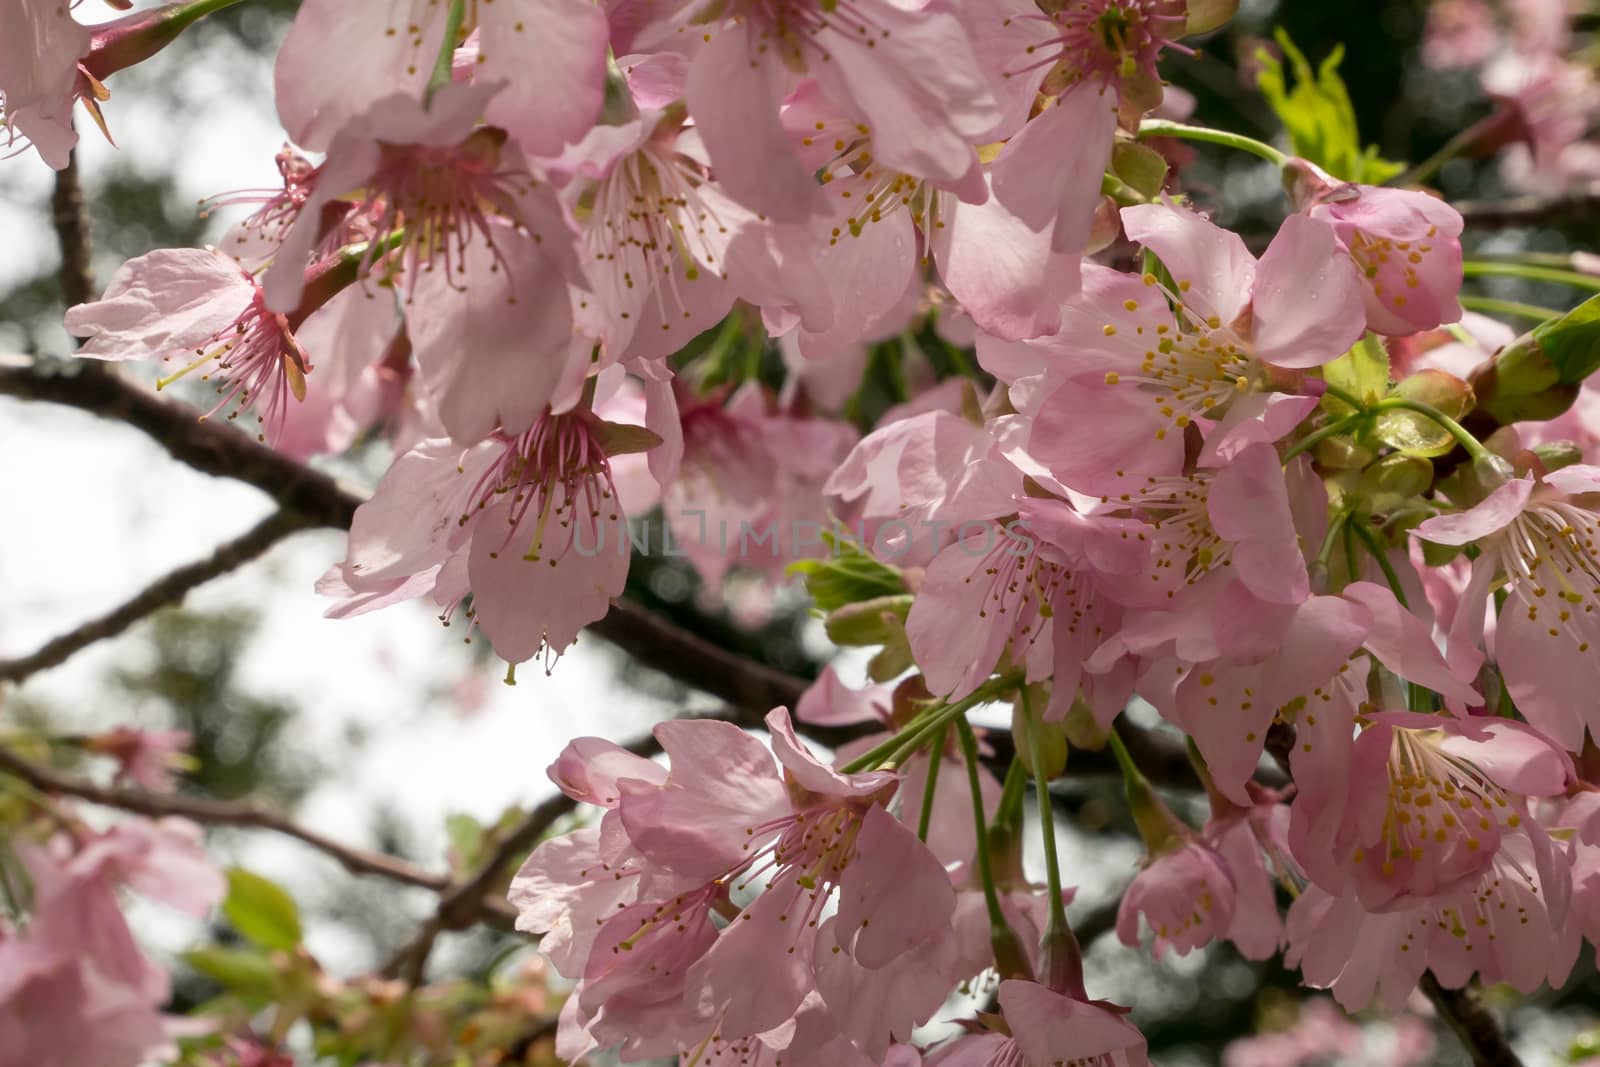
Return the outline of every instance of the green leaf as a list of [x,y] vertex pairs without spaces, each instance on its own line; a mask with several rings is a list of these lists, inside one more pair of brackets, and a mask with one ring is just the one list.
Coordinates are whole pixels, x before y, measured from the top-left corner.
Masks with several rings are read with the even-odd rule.
[[661,444],[662,440],[654,431],[639,425],[619,423],[596,419],[594,424],[596,432],[596,439],[608,456],[645,452]]
[[909,593],[874,598],[843,606],[826,615],[825,628],[829,639],[838,645],[849,647],[867,647],[885,644],[894,636],[897,628],[902,628],[914,598]]
[[820,612],[828,614],[848,605],[907,593],[907,588],[898,570],[877,561],[850,542],[825,531],[821,536],[832,552],[827,558],[797,561],[789,566],[789,573],[802,575],[808,590]]
[[[1409,456],[1427,458],[1445,455],[1455,447],[1456,441],[1451,433],[1427,415],[1407,410],[1394,410],[1381,413],[1377,419],[1374,434],[1377,439]],[[1462,380],[1441,370],[1429,369],[1413,374],[1397,385],[1393,395],[1427,403],[1452,418],[1460,419],[1472,405],[1472,389]]]
[[181,953],[180,958],[196,971],[214,980],[236,995],[270,997],[277,989],[278,971],[265,954],[257,950],[208,946]]
[[1336,46],[1316,70],[1281,28],[1274,34],[1294,74],[1294,87],[1290,89],[1284,63],[1264,48],[1256,52],[1260,70],[1256,85],[1288,131],[1294,154],[1313,162],[1338,179],[1378,185],[1404,170],[1403,165],[1381,160],[1375,148],[1362,149],[1354,110],[1338,68],[1343,56],[1343,46]]
[[244,937],[255,944],[267,949],[292,950],[301,943],[302,931],[298,909],[292,897],[276,883],[242,868],[234,867],[226,872],[230,891],[222,906],[225,915]]
[[[1324,367],[1324,379],[1329,383],[1357,396],[1369,404],[1381,399],[1388,391],[1390,378],[1390,363],[1386,348],[1375,336],[1368,334],[1348,352]],[[1350,413],[1350,407],[1343,401],[1330,395],[1325,397],[1323,407],[1336,416]]]
[[1116,176],[1147,199],[1153,199],[1160,193],[1168,173],[1168,163],[1162,155],[1146,145],[1130,141],[1118,141],[1112,150],[1112,170]]

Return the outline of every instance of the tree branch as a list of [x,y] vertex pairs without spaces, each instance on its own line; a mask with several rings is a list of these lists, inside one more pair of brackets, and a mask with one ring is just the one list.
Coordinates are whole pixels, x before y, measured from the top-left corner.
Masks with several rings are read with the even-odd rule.
[[[465,928],[472,923],[482,903],[504,878],[509,865],[523,857],[535,847],[555,822],[576,808],[575,802],[564,794],[559,793],[535,806],[514,829],[503,838],[473,876],[448,888],[442,893],[435,913],[425,921],[414,938],[387,963],[383,971],[386,976],[401,978],[413,987],[421,982],[428,958],[440,932]],[[622,747],[636,755],[649,756],[660,750],[653,733],[647,733]]]
[[31,654],[10,660],[0,660],[0,681],[19,683],[36,672],[58,665],[77,652],[98,641],[114,637],[161,608],[181,602],[191,590],[259,556],[279,541],[305,525],[289,513],[278,511],[270,515],[239,537],[221,545],[207,558],[178,568],[155,582],[112,611],[89,621],[50,641]]
[[[349,846],[278,814],[256,806],[173,794],[161,794],[132,789],[97,786],[34,764],[6,748],[0,746],[0,771],[14,776],[43,793],[73,797],[95,804],[153,818],[181,816],[197,823],[266,830],[291,837],[333,858],[352,873],[374,875],[440,893],[452,886],[448,876],[431,872],[402,859]],[[511,908],[502,901],[483,901],[478,915],[508,929],[515,918]]]
[[1545,196],[1529,195],[1502,199],[1457,202],[1455,206],[1468,226],[1481,229],[1532,226],[1544,224],[1569,225],[1592,221],[1600,216],[1600,183],[1593,183],[1561,194]]
[[[347,530],[363,497],[326,475],[278,453],[224,425],[199,420],[191,409],[150,393],[95,364],[75,367],[72,373],[45,374],[21,359],[0,359],[0,394],[64,405],[123,422],[144,432],[180,461],[201,472],[246,482],[266,492],[299,528],[328,527]],[[794,705],[807,682],[720,648],[629,601],[617,600],[606,617],[589,626],[590,631],[624,649],[643,664],[741,708],[764,712],[779,704]]]
[[65,168],[57,172],[51,201],[52,223],[55,230],[62,260],[58,276],[64,303],[67,308],[93,299],[95,286],[92,271],[92,248],[75,153],[73,151]]
[[1432,1003],[1441,1018],[1462,1042],[1472,1059],[1474,1067],[1523,1067],[1522,1061],[1511,1047],[1498,1022],[1470,988],[1444,989],[1430,970],[1422,976],[1419,987]]

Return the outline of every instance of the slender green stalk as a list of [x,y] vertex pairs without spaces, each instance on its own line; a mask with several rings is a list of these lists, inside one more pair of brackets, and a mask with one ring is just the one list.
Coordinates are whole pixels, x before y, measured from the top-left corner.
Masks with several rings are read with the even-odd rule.
[[465,15],[465,0],[451,0],[447,13],[443,39],[423,97],[426,104],[430,104],[436,91],[451,83],[454,57]]
[[1459,299],[1462,306],[1470,310],[1540,321],[1562,317],[1564,311],[1526,303],[1487,297],[1462,295]]
[[1357,523],[1353,521],[1348,521],[1343,525],[1342,538],[1346,568],[1347,584],[1360,580],[1359,569],[1359,563],[1356,551],[1356,540],[1351,528]]
[[1303,438],[1290,448],[1283,457],[1284,463],[1303,453],[1308,451],[1327,438],[1339,435],[1357,427],[1369,418],[1368,413],[1362,409],[1354,413],[1326,425]]
[[1286,163],[1289,157],[1284,153],[1261,141],[1233,132],[1201,127],[1165,120],[1146,120],[1139,125],[1138,138],[1162,136],[1216,144],[1247,152],[1281,167]]
[[[1348,525],[1363,543],[1383,572],[1387,584],[1402,607],[1409,609],[1408,600],[1397,573],[1374,532],[1363,523],[1354,521]],[[1407,680],[1407,698],[1410,711],[1430,712],[1434,709],[1427,689]]]
[[991,931],[1009,929],[999,903],[998,893],[993,874],[991,859],[985,843],[987,839],[987,823],[983,806],[976,740],[971,727],[964,717],[958,717],[955,722],[967,769],[978,845],[976,855]]
[[174,11],[170,17],[174,21],[186,27],[199,19],[210,15],[234,5],[241,0],[195,0],[195,2],[185,5],[181,8]]
[[1355,394],[1333,383],[1324,382],[1325,392],[1355,409],[1359,410],[1365,407],[1365,401]]
[[920,840],[926,842],[931,822],[931,817],[937,781],[942,763],[947,735],[948,726],[941,726],[934,737],[929,751],[930,763],[927,774],[919,817],[917,834]]
[[1350,525],[1376,561],[1384,574],[1386,581],[1401,606],[1409,609],[1406,593],[1402,587],[1398,575],[1379,542],[1375,533],[1364,524],[1359,522],[1354,522]]
[[1028,775],[1021,760],[1013,760],[1009,766],[993,821],[996,825],[1010,827],[1019,822],[1025,789]]
[[1029,723],[1028,738],[1029,755],[1033,770],[1045,859],[1048,894],[1049,917],[1047,930],[1059,930],[1068,928],[1062,900],[1061,880],[1053,815],[1053,803],[1043,765],[1043,753],[1038,722],[1034,719],[1026,686],[1020,691],[1023,711]]
[[1422,414],[1450,433],[1475,461],[1492,460],[1492,454],[1468,431],[1453,418],[1428,403],[1404,397],[1388,397],[1374,405],[1370,410],[1377,412],[1400,409]]
[[1315,560],[1316,564],[1325,569],[1331,557],[1332,550],[1351,514],[1350,510],[1346,507],[1337,512],[1330,521],[1328,529]]
[[1492,455],[1472,434],[1446,413],[1424,402],[1405,397],[1393,396],[1383,399],[1368,407],[1327,425],[1303,438],[1288,450],[1283,458],[1285,462],[1308,450],[1327,438],[1346,432],[1370,417],[1385,411],[1408,410],[1425,416],[1450,433],[1475,461],[1490,459]]
[[949,704],[935,705],[923,711],[896,734],[840,768],[842,773],[855,773],[889,763],[900,763],[907,756],[928,744],[938,728],[954,720],[977,705],[993,700],[1001,693],[1021,683],[1022,677],[1019,671],[991,679],[962,700]]
[[1502,121],[1500,113],[1496,112],[1459,132],[1435,153],[1416,166],[1386,183],[1393,186],[1404,187],[1424,184],[1445,165],[1483,137],[1490,124]]
[[1574,271],[1530,264],[1502,262],[1466,261],[1463,265],[1463,277],[1511,277],[1534,281],[1557,283],[1600,293],[1600,278]]

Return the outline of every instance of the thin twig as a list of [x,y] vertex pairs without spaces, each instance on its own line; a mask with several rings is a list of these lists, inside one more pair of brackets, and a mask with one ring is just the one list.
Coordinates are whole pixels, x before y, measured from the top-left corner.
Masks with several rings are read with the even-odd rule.
[[1450,989],[1442,987],[1430,971],[1423,975],[1419,985],[1441,1018],[1459,1038],[1471,1057],[1475,1067],[1523,1067],[1522,1061],[1511,1047],[1498,1022],[1470,988]]
[[[363,497],[324,474],[280,454],[223,425],[198,420],[191,409],[155,395],[114,375],[86,367],[75,373],[47,374],[14,359],[0,360],[0,394],[65,405],[124,422],[146,433],[178,460],[202,472],[246,482],[268,493],[282,510],[293,514],[308,528],[322,526],[347,530]],[[625,650],[641,663],[739,707],[763,713],[778,704],[793,706],[806,686],[805,680],[727,651],[633,603],[619,599],[604,618],[589,627],[590,631]]]
[[1600,182],[1553,195],[1530,195],[1500,199],[1460,201],[1454,204],[1469,227],[1481,229],[1545,225],[1570,225],[1590,221],[1600,214]]
[[261,555],[279,541],[304,527],[305,523],[289,513],[278,511],[268,516],[242,535],[221,545],[207,558],[178,568],[150,585],[115,609],[51,640],[31,654],[9,660],[0,660],[0,682],[19,683],[39,671],[57,666],[79,651],[98,641],[114,637],[161,608],[181,602],[191,590]]
[[[501,840],[473,876],[450,887],[442,893],[436,910],[422,925],[412,940],[391,958],[382,971],[386,976],[401,978],[414,988],[421,982],[428,958],[439,935],[445,931],[461,929],[471,924],[483,902],[506,876],[508,867],[529,853],[559,819],[570,813],[576,805],[568,796],[559,793],[537,805]],[[648,756],[660,750],[653,733],[647,733],[622,747],[637,755]]]
[[75,152],[70,155],[67,167],[57,172],[51,201],[52,223],[56,233],[62,261],[58,276],[64,304],[69,307],[89,301],[93,298],[95,286],[92,271],[92,248]]
[[[0,771],[18,778],[42,793],[74,797],[87,802],[153,818],[182,817],[198,823],[266,830],[293,838],[327,855],[353,873],[375,875],[439,893],[452,886],[448,876],[431,872],[402,859],[346,845],[278,814],[253,805],[133,789],[97,786],[37,765],[0,746]],[[497,901],[484,901],[480,913],[498,926],[510,927],[515,915],[507,904]]]

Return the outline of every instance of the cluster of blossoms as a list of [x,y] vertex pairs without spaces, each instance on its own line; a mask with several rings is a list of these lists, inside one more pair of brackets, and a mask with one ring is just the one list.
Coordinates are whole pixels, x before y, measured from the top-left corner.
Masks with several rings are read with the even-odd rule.
[[[807,1064],[1142,1065],[1145,1041],[1119,1007],[1091,997],[1064,907],[1047,793],[1062,742],[1114,750],[1147,857],[1122,900],[1117,935],[1160,956],[1227,939],[1252,960],[1276,955],[1347,1009],[1403,1006],[1421,981],[1560,985],[1600,926],[1600,824],[1591,737],[1600,731],[1600,469],[1553,429],[1595,364],[1564,318],[1518,340],[1462,318],[1463,217],[1425,188],[1363,185],[1241,137],[1164,121],[1159,58],[1227,18],[1229,4],[1179,0],[742,0],[351,3],[303,0],[276,64],[283,189],[225,197],[256,206],[218,248],[156,251],[125,264],[101,298],[66,313],[84,358],[161,362],[166,382],[198,371],[268,446],[304,459],[382,435],[396,455],[320,587],[346,615],[423,597],[511,662],[556,660],[624,591],[639,519],[656,509],[708,583],[741,566],[771,577],[825,550],[822,525],[848,527],[859,545],[811,572],[871,588],[828,605],[830,629],[879,650],[864,692],[824,675],[793,713],[803,723],[884,727],[828,761],[804,746],[786,708],[766,716],[770,747],[730,723],[691,720],[657,727],[664,765],[590,737],[573,742],[550,773],[568,797],[604,811],[597,823],[540,845],[511,890],[521,923],[576,988],[561,1016],[561,1055]],[[103,29],[77,27],[59,0],[11,0],[41,43],[27,72],[0,54],[7,127],[60,163],[73,99],[102,99],[100,79],[203,3]],[[1279,163],[1289,211],[1259,252],[1201,212],[1148,136],[1221,140]],[[1212,818],[1195,830],[1164,805],[1126,751],[1113,720],[1137,697],[1190,740]],[[873,350],[918,339],[973,353],[976,365],[864,424],[845,410]],[[1594,104],[1550,86],[1518,91],[1537,171],[1577,171],[1583,133],[1552,111]],[[967,711],[1012,702],[1018,759],[1002,785],[981,764]],[[1553,5],[1519,4],[1520,30],[1494,62],[1543,64],[1567,48]],[[1036,780],[1049,869],[1043,889],[1022,874],[1020,796]],[[932,1049],[915,1044],[958,987],[994,995],[985,1012]],[[1491,17],[1476,3],[1442,6],[1429,54],[1462,63],[1487,56],[1450,18]],[[730,371],[757,329],[783,355],[784,386]],[[1268,754],[1293,778],[1286,790],[1256,780]]]
[[1479,127],[1484,142],[1512,142],[1502,161],[1502,171],[1509,184],[1529,191],[1551,193],[1600,180],[1600,141],[1595,140],[1594,115],[1600,104],[1600,80],[1573,27],[1582,5],[1536,0],[1505,0],[1494,5],[1483,0],[1442,0],[1430,6],[1422,56],[1427,65],[1442,71],[1475,70],[1483,92],[1497,104],[1497,111]]

